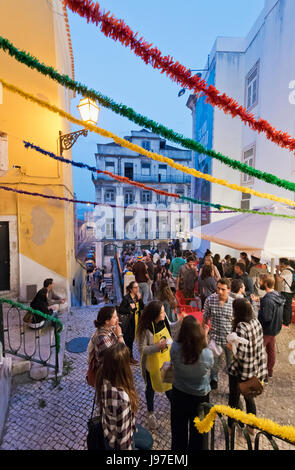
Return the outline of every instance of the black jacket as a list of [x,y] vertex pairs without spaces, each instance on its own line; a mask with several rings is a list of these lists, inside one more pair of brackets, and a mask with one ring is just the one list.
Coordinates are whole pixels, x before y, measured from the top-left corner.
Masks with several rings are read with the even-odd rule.
[[[52,310],[49,310],[48,305],[47,293],[47,289],[43,288],[38,291],[36,295],[30,304],[31,308],[38,310],[43,313],[48,315],[52,315]],[[44,320],[44,318],[38,315],[34,315],[34,322],[38,322]]]
[[264,335],[275,336],[279,333],[282,327],[283,311],[285,299],[280,296],[277,291],[271,291],[262,298],[260,302],[260,308],[258,318],[262,326],[263,332]]
[[[131,304],[136,303],[136,300],[133,300],[130,294],[128,294],[123,297],[123,298],[119,308],[119,313],[123,315],[128,315],[136,312],[136,308],[134,309],[132,309]],[[139,312],[140,314],[144,307],[144,305],[141,297],[138,301],[139,303]]]

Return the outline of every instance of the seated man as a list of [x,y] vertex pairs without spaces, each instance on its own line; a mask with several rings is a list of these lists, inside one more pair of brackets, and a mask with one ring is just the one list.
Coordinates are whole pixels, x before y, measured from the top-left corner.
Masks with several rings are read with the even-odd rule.
[[51,308],[52,306],[56,307],[52,310],[55,310],[60,311],[62,307],[61,306],[62,304],[64,309],[67,305],[65,301],[66,299],[61,297],[54,292],[53,289],[54,284],[52,278],[48,278],[47,280],[46,278],[43,284],[43,287],[47,287],[48,291],[48,304]]
[[[48,299],[48,294],[51,289],[52,284],[50,279],[44,280],[44,287],[38,291],[36,295],[30,304],[31,308],[38,310],[43,313],[47,315],[51,315],[52,316],[57,317],[57,311],[59,306],[56,304],[49,306]],[[33,328],[42,328],[46,322],[44,318],[40,315],[34,314],[32,319],[30,322],[30,326]],[[47,321],[47,324],[51,323]]]

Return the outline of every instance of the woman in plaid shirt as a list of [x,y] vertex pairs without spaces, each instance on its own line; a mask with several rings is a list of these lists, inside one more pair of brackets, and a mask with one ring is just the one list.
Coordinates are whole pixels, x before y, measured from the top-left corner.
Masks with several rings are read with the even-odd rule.
[[[260,323],[253,312],[252,306],[247,299],[239,298],[233,301],[233,331],[240,337],[248,340],[248,344],[242,343],[238,344],[236,353],[234,359],[229,368],[229,405],[233,408],[238,408],[240,395],[239,382],[246,381],[253,377],[257,377],[262,382],[267,376],[267,364],[263,339],[263,331]],[[245,399],[247,413],[256,414],[256,406],[253,398],[249,399]],[[229,418],[228,423],[231,428],[233,420]],[[232,350],[232,346],[227,344],[228,349]],[[248,430],[253,434],[253,429]]]
[[126,345],[122,343],[117,343],[105,351],[103,364],[98,373],[96,385],[97,402],[100,408],[102,426],[105,439],[105,445],[108,450],[126,450],[139,449],[150,450],[153,444],[153,440],[149,432],[135,423],[135,416],[138,409],[138,396],[134,386],[133,375],[130,366],[130,352]]

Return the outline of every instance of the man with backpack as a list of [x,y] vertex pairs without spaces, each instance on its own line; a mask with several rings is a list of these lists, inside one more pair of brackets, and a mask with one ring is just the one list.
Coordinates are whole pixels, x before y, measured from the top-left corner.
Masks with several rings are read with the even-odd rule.
[[288,329],[291,322],[292,316],[292,300],[294,295],[295,289],[295,273],[289,264],[289,260],[285,258],[281,258],[279,261],[279,265],[276,270],[276,275],[277,279],[281,284],[281,290],[280,294],[285,300],[283,315],[283,327]]

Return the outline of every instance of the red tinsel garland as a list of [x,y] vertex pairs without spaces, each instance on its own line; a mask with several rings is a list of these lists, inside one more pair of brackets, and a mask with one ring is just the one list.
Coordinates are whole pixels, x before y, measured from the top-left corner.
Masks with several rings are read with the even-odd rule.
[[239,116],[250,128],[259,132],[264,132],[267,138],[281,147],[294,151],[295,149],[295,139],[291,137],[288,133],[277,130],[265,120],[261,118],[257,121],[252,114],[248,113],[246,109],[235,100],[224,93],[222,94],[213,86],[208,84],[198,76],[192,76],[190,70],[169,56],[162,56],[161,51],[147,42],[141,37],[137,39],[138,33],[134,34],[130,27],[121,19],[117,19],[109,12],[102,12],[98,3],[93,4],[92,0],[65,0],[66,4],[72,11],[77,13],[82,17],[86,18],[88,23],[91,21],[97,26],[101,23],[100,30],[108,37],[110,37],[116,41],[119,40],[124,46],[129,47],[147,64],[151,64],[153,68],[158,69],[172,79],[184,87],[195,91],[197,95],[202,92],[207,95],[207,101],[212,105],[222,109],[226,114],[230,114],[234,117]]

